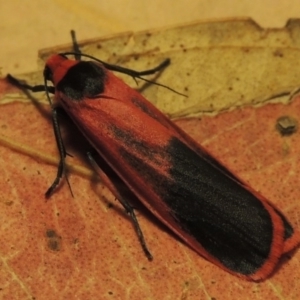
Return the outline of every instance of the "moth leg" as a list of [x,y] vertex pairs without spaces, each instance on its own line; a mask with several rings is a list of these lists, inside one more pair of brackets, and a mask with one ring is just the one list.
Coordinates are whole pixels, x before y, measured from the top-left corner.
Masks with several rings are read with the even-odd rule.
[[48,198],[51,196],[58,185],[63,175],[65,175],[70,191],[73,197],[73,193],[70,184],[66,175],[66,171],[65,160],[67,154],[63,141],[60,128],[58,117],[59,112],[62,108],[58,107],[54,107],[53,109],[52,107],[52,121],[55,138],[57,146],[59,152],[60,160],[58,165],[57,174],[52,184],[48,189],[45,194],[46,198]]
[[[32,86],[25,83],[25,82],[18,79],[9,74],[7,74],[6,78],[9,83],[23,90],[29,90],[33,92],[39,92],[46,91],[46,89],[45,85],[40,85]],[[47,87],[47,91],[52,94],[56,93],[54,87],[50,86],[51,87]]]
[[146,244],[144,236],[134,212],[134,208],[132,206],[119,192],[117,187],[97,163],[94,158],[91,152],[87,152],[87,156],[92,166],[95,170],[99,176],[101,180],[105,185],[109,189],[122,205],[124,208],[126,212],[130,217],[131,218],[139,240],[143,250],[148,259],[152,261],[153,257],[148,248]]
[[138,71],[120,66],[118,65],[111,64],[104,62],[101,61],[104,66],[108,69],[112,71],[114,71],[128,75],[134,78],[136,77],[138,78],[142,76],[151,75],[161,71],[170,65],[171,60],[167,58],[161,63],[157,66],[151,69],[149,69],[142,71]]
[[[62,138],[58,118],[58,112],[61,108],[55,106],[52,110],[52,120],[53,128],[57,145],[59,151],[60,159],[58,166],[57,173],[56,177],[52,184],[46,192],[45,195],[47,199],[51,196],[58,185],[62,176],[65,174],[65,158],[67,154]],[[19,88],[23,90],[29,90],[33,92],[40,92],[44,91],[54,94],[55,92],[55,88],[51,86],[49,87],[42,85],[31,86],[22,81],[17,79],[9,74],[8,74],[6,78],[10,83]],[[73,196],[72,190],[69,182],[67,176],[65,177],[72,195]]]

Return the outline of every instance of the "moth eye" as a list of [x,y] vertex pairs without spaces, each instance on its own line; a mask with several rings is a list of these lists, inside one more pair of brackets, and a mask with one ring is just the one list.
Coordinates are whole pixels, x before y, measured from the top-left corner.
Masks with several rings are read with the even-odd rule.
[[51,69],[46,65],[44,69],[43,75],[46,80],[48,80],[52,81],[52,76],[53,78],[52,74],[53,76]]

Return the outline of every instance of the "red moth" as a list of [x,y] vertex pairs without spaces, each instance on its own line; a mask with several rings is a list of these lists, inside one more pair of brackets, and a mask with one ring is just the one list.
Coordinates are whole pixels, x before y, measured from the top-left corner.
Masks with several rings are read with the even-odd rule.
[[[57,109],[53,107],[48,93],[54,93],[54,101],[66,111],[107,166],[100,165],[91,153],[87,153],[89,158],[101,177],[131,216],[143,248],[148,258],[152,259],[130,202],[119,193],[117,185],[109,179],[107,169],[114,172],[122,183],[163,223],[167,226],[188,245],[205,258],[226,271],[244,279],[257,281],[265,279],[272,274],[281,256],[296,247],[300,241],[300,237],[280,211],[271,203],[226,169],[205,150],[157,109],[140,94],[114,75],[111,70],[124,73],[136,78],[159,71],[169,64],[168,60],[152,70],[140,72],[105,63],[99,60],[80,53],[74,41],[75,53],[64,53],[51,56],[47,61],[44,72],[45,85],[33,87],[19,82],[9,75],[9,80],[20,87],[36,91],[45,91],[53,109],[53,122],[55,135],[61,158],[56,179],[45,195],[51,195],[64,172],[64,164],[66,153],[61,137],[57,116]],[[93,59],[93,61],[72,60],[66,57],[71,54],[76,57],[85,56]],[[53,87],[46,86],[47,81],[52,81]]]

